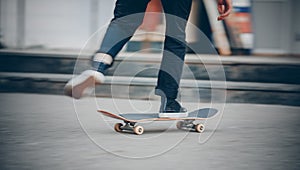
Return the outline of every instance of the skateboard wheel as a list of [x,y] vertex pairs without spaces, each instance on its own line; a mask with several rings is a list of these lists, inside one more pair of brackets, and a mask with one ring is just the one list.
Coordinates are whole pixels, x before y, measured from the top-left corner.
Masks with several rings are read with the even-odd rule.
[[138,135],[139,135],[143,134],[144,130],[145,129],[141,126],[137,126],[133,128],[134,133]]
[[204,131],[205,127],[203,124],[199,124],[195,125],[195,131],[199,133],[202,133]]
[[121,123],[116,123],[114,127],[115,131],[118,132],[122,132],[121,126],[122,128],[123,124]]
[[182,121],[178,121],[176,124],[177,129],[182,129],[184,124],[184,122]]

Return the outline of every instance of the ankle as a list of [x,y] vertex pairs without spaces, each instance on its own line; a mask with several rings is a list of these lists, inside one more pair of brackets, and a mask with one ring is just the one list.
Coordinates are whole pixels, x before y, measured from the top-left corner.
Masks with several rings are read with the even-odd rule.
[[106,73],[108,69],[109,67],[110,69],[111,65],[106,64],[102,62],[93,61],[92,65],[93,69],[103,74],[107,74]]
[[110,68],[113,62],[113,56],[112,58],[109,54],[101,53],[96,53],[92,58],[92,66],[95,70],[104,74],[105,74],[108,68]]

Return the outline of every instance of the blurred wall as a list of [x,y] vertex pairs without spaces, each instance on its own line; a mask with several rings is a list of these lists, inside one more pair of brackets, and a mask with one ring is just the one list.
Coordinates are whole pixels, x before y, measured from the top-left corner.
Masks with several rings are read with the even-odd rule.
[[300,12],[300,1],[298,0],[293,0],[292,10],[293,12],[291,18],[293,26],[292,35],[291,37],[292,41],[292,49],[291,49],[294,54],[300,54],[300,18],[299,20]]
[[1,17],[0,28],[4,43],[10,47],[16,47],[20,48],[40,46],[48,48],[73,48],[77,49],[82,47],[89,37],[92,34],[100,27],[108,23],[112,16],[114,1],[100,0],[71,0],[73,1],[64,0],[1,0]]
[[298,31],[299,35],[299,31],[300,23],[298,18],[296,17],[300,15],[299,11],[300,5],[299,0],[253,0],[253,14],[254,22],[255,42],[254,53],[282,54],[293,54],[300,53],[299,49],[300,45],[295,38]]
[[17,35],[18,29],[17,31],[18,25],[18,19],[17,14],[18,16],[17,7],[17,0],[0,0],[0,29],[1,41],[3,41],[6,45],[15,47],[16,46],[18,45],[17,41],[18,41]]
[[[71,48],[78,49],[82,47],[91,35],[100,27],[107,24],[112,17],[115,0],[32,0],[0,0],[0,32],[2,36],[1,41],[10,48],[24,48],[40,46],[47,48],[62,48],[60,49]],[[300,15],[300,0],[252,0],[253,7],[254,35],[255,36],[254,53],[285,54],[300,54],[300,20],[296,17]],[[195,16],[193,14],[191,18],[193,20]]]

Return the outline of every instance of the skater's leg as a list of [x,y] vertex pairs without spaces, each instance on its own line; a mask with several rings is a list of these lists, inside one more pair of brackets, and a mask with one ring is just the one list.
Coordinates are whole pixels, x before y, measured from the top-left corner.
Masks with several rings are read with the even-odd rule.
[[[117,0],[115,6],[114,13],[114,17],[111,21],[107,29],[100,47],[95,54],[92,59],[93,63],[93,68],[103,73],[107,68],[111,66],[116,56],[133,35],[137,28],[142,24],[144,16],[145,11],[150,0]],[[102,63],[103,61],[104,65]]]
[[104,82],[104,76],[105,72],[112,64],[114,59],[119,52],[128,40],[131,38],[135,31],[142,22],[147,5],[150,0],[117,0],[114,11],[114,17],[109,25],[101,45],[99,49],[95,54],[92,59],[92,69],[85,71],[79,75],[73,78],[66,84],[65,89],[65,95],[78,99],[82,97],[88,89],[94,88],[95,84],[100,84]]
[[192,0],[182,0],[178,1],[168,0],[162,0],[163,9],[166,14],[166,34],[165,38],[164,47],[163,57],[160,70],[159,72],[157,85],[156,90],[156,94],[162,96],[161,112],[183,112],[187,110],[183,108],[179,104],[175,99],[177,98],[179,85],[181,77],[183,67],[186,48],[186,43],[185,39],[186,35],[185,30],[191,7]]
[[104,53],[108,54],[114,58],[133,35],[137,28],[142,24],[144,16],[144,13],[150,0],[117,0],[116,3],[114,13],[114,17],[109,25],[99,50],[96,52],[100,53]]

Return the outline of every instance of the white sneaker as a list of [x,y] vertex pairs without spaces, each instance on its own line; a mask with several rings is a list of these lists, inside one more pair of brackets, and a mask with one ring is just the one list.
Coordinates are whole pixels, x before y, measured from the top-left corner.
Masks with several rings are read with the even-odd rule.
[[167,112],[165,113],[159,113],[159,117],[162,118],[181,118],[188,117],[188,112],[173,113],[172,112],[168,113]]
[[79,99],[84,96],[88,95],[88,93],[91,93],[95,87],[96,84],[100,84],[104,83],[105,79],[105,76],[100,72],[92,70],[86,70],[79,75],[74,77],[70,80],[68,82],[65,86],[64,91],[65,95],[72,97],[76,99]]

